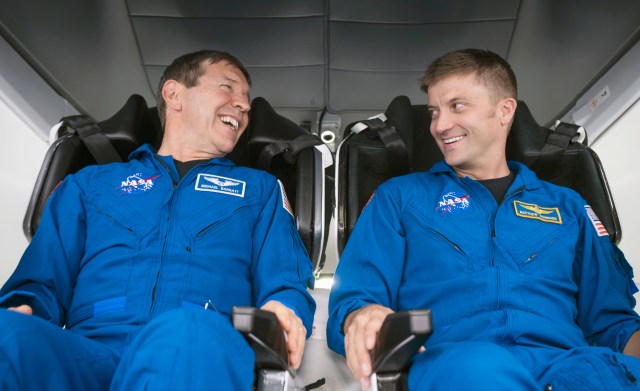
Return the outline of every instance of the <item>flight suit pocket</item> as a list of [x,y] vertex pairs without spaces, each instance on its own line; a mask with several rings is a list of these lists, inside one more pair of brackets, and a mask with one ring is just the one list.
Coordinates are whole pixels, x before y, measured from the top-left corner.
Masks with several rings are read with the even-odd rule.
[[[126,207],[120,206],[116,208],[111,208],[105,205],[94,203],[92,212],[101,218],[96,220],[98,224],[88,225],[87,230],[88,237],[93,233],[96,237],[101,239],[105,237],[114,236],[114,229],[119,232],[129,235],[138,240],[144,238],[148,233],[152,227],[151,223],[137,211],[127,209]],[[90,216],[87,221],[94,221]],[[107,224],[103,224],[106,220]]]
[[[571,255],[574,251],[575,240],[572,240],[577,234],[575,221],[571,221],[561,225],[553,225],[546,223],[539,223],[549,225],[531,232],[527,232],[525,237],[521,237],[517,240],[518,244],[509,246],[508,250],[513,258],[524,267],[535,267],[543,262],[547,259],[554,258],[554,254],[562,254],[562,258],[572,264],[574,259]],[[560,250],[563,247],[568,248]]]
[[198,218],[187,223],[188,234],[194,242],[202,240],[212,235],[221,230],[224,230],[224,235],[220,235],[227,240],[245,240],[250,242],[251,236],[242,236],[247,226],[246,222],[241,219],[249,213],[249,206],[240,206],[236,208],[227,210],[226,213],[220,214],[220,210],[218,207],[214,208],[210,208],[203,210]]

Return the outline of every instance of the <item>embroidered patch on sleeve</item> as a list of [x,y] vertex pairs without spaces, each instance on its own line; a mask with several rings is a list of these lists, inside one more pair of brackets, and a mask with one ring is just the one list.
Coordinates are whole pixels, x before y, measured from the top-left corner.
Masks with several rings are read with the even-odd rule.
[[244,197],[247,182],[239,180],[216,175],[200,173],[196,179],[195,188],[196,191],[202,191],[220,193],[240,197]]
[[558,208],[546,207],[541,207],[537,205],[515,200],[514,203],[515,214],[519,217],[534,219],[545,222],[557,224],[562,224],[562,219]]
[[593,210],[589,205],[584,205],[585,209],[590,220],[598,236],[607,236],[609,235],[604,225]]
[[282,200],[283,207],[291,216],[295,218],[294,214],[288,199],[286,193],[284,186],[280,180],[278,180],[279,185],[280,185]]

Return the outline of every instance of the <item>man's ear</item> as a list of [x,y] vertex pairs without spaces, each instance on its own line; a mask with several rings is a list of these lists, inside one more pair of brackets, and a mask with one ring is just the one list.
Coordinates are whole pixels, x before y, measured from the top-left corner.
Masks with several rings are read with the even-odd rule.
[[501,124],[508,126],[511,122],[514,116],[517,107],[517,103],[516,99],[512,98],[506,98],[501,101],[500,112],[500,116]]
[[162,88],[162,96],[165,102],[166,107],[171,109],[175,111],[180,111],[182,107],[181,96],[182,88],[181,84],[174,80],[169,80],[165,82]]

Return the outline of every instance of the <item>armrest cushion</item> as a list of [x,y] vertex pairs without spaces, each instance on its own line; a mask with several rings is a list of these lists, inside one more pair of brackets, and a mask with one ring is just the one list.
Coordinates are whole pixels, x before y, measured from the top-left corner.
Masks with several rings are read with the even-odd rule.
[[411,358],[415,355],[431,333],[432,327],[431,311],[427,309],[417,309],[388,315],[383,324],[378,335],[376,345],[372,353],[373,367],[373,371],[377,373],[396,372],[404,370],[408,365]]
[[240,307],[234,306],[232,313],[232,321],[234,328],[242,333],[245,337],[254,351],[256,358],[256,367],[259,369],[269,369],[286,370],[291,371],[288,364],[288,353],[285,334],[275,314],[271,312],[253,307]]

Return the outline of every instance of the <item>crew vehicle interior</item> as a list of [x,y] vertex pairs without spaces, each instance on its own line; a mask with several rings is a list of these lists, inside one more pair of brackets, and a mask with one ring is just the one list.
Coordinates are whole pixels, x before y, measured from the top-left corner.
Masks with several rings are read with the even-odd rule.
[[[162,132],[156,109],[155,92],[164,68],[178,55],[206,48],[232,52],[247,68],[252,77],[250,125],[230,157],[237,164],[267,170],[282,180],[296,218],[297,228],[312,261],[316,282],[311,292],[317,304],[312,334],[306,345],[302,366],[296,371],[288,367],[281,334],[271,332],[271,316],[251,308],[237,308],[233,324],[248,338],[258,357],[256,390],[361,390],[341,357],[327,348],[326,337],[329,292],[340,256],[362,209],[377,186],[390,177],[427,170],[443,157],[430,136],[426,98],[418,82],[429,62],[449,51],[473,47],[495,51],[510,63],[518,79],[518,111],[508,140],[507,157],[527,164],[544,180],[573,188],[587,200],[637,273],[634,282],[640,286],[640,211],[636,197],[640,191],[640,173],[635,156],[640,140],[640,5],[637,0],[451,0],[240,0],[58,0],[0,1],[0,110],[4,139],[0,146],[2,188],[0,246],[4,252],[0,266],[0,282],[7,281],[36,230],[48,195],[65,176],[85,166],[123,160],[140,144],[159,145]],[[431,332],[431,312],[426,308],[396,315],[384,328],[374,355],[376,377],[372,390],[406,390],[406,364]]]

